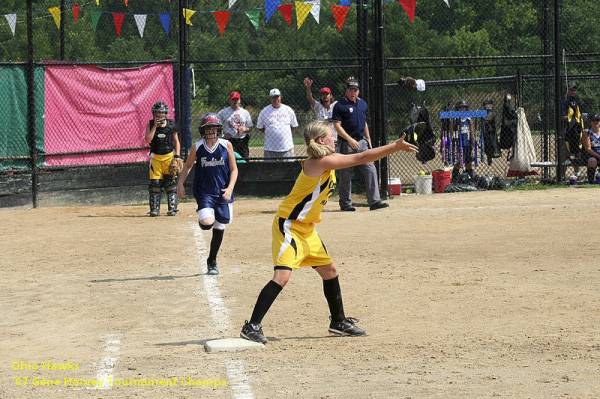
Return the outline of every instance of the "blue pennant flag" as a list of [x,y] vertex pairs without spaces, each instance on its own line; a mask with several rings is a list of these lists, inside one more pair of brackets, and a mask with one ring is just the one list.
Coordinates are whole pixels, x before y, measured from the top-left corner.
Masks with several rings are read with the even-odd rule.
[[343,6],[350,6],[351,4],[351,0],[340,0],[340,5]]
[[282,0],[265,0],[266,20],[266,22],[268,22],[275,12],[281,1]]
[[169,34],[170,22],[170,15],[167,13],[163,14],[159,14],[159,17],[161,21],[163,27],[167,34],[168,35]]

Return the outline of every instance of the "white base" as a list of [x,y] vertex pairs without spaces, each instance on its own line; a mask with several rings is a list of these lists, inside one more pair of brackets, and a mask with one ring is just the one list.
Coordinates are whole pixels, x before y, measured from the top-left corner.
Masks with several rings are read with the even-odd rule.
[[264,349],[264,344],[251,341],[241,338],[226,338],[224,339],[218,339],[205,342],[205,350],[208,352],[237,351],[257,349]]

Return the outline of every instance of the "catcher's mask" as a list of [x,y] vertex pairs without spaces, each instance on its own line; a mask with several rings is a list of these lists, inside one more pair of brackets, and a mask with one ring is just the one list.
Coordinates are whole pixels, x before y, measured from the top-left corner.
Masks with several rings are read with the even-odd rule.
[[464,108],[468,109],[468,102],[464,99],[460,99],[460,100],[456,102],[455,107],[456,111],[459,107],[466,107]]
[[[154,118],[164,116],[165,120],[168,117],[169,109],[165,102],[160,101],[155,103],[152,107],[152,114]],[[160,115],[160,113],[162,113],[165,115]]]
[[201,122],[199,127],[199,131],[202,137],[206,137],[205,128],[210,127],[217,127],[218,129],[216,137],[220,137],[222,134],[222,125],[219,117],[214,113],[210,112],[203,115],[201,119]]

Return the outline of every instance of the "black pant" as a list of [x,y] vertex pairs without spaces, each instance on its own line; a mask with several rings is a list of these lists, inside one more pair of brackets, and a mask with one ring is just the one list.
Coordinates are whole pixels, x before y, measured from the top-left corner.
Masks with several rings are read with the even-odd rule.
[[250,157],[249,156],[249,148],[248,144],[250,139],[249,135],[244,136],[246,137],[240,138],[228,138],[228,139],[232,144],[234,151],[238,153],[241,157],[246,158]]

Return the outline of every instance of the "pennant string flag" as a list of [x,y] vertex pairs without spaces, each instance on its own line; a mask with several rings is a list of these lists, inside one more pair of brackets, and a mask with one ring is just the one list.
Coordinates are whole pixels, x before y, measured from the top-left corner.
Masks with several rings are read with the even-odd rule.
[[54,20],[57,27],[58,28],[60,29],[61,18],[61,14],[60,7],[52,7],[54,8],[49,8],[48,10],[51,14]]
[[304,3],[297,1],[295,2],[296,8],[296,12],[297,26],[298,30],[302,26],[305,21],[305,20],[310,13],[313,6],[312,4]]
[[416,4],[416,0],[398,0],[408,16],[411,22],[414,22],[414,17]]
[[141,37],[143,38],[147,16],[148,15],[142,14],[135,14],[134,17],[137,27]]
[[315,0],[308,2],[308,4],[312,4],[312,8],[310,12],[317,23],[317,24],[321,23],[319,21],[321,5],[320,0]]
[[78,18],[80,10],[80,4],[74,3],[72,3],[72,10],[74,18],[75,23],[77,23]]
[[128,6],[128,0],[124,0],[126,6]]
[[230,8],[235,4],[237,0],[229,0],[229,8]]
[[266,20],[266,22],[268,22],[275,12],[281,1],[282,0],[265,0]]
[[449,0],[444,0],[444,1],[448,7],[449,9],[450,7]]
[[292,3],[277,7],[280,12],[290,27],[291,27],[291,21],[293,9],[293,3]]
[[336,23],[338,31],[340,33],[343,26],[349,10],[349,6],[337,6],[333,5],[331,6]]
[[17,14],[15,13],[11,14],[6,14],[4,15],[9,25],[12,32],[13,36],[15,35],[16,26]]
[[120,36],[121,32],[121,28],[125,15],[126,14],[120,13],[113,13],[113,17],[114,23],[117,33],[118,36]]
[[90,10],[90,15],[92,23],[92,25],[94,33],[96,32],[98,21],[102,13],[101,11],[96,10],[92,10],[91,12]]
[[229,12],[214,12],[213,14],[218,25],[222,36],[223,36],[225,28],[226,28],[227,24],[229,18],[231,13]]
[[159,18],[164,29],[167,35],[169,34],[170,24],[170,14],[166,13],[162,14],[159,14]]
[[100,0],[96,0],[97,5],[99,5]]
[[186,24],[193,26],[190,19],[191,19],[192,15],[196,13],[196,11],[189,9],[185,9],[184,7],[183,11],[183,15],[186,20]]
[[259,8],[254,10],[249,10],[245,11],[245,13],[254,27],[255,27],[255,30],[258,30],[259,26],[260,12]]
[[350,6],[351,4],[351,0],[340,0],[340,5],[343,6]]

